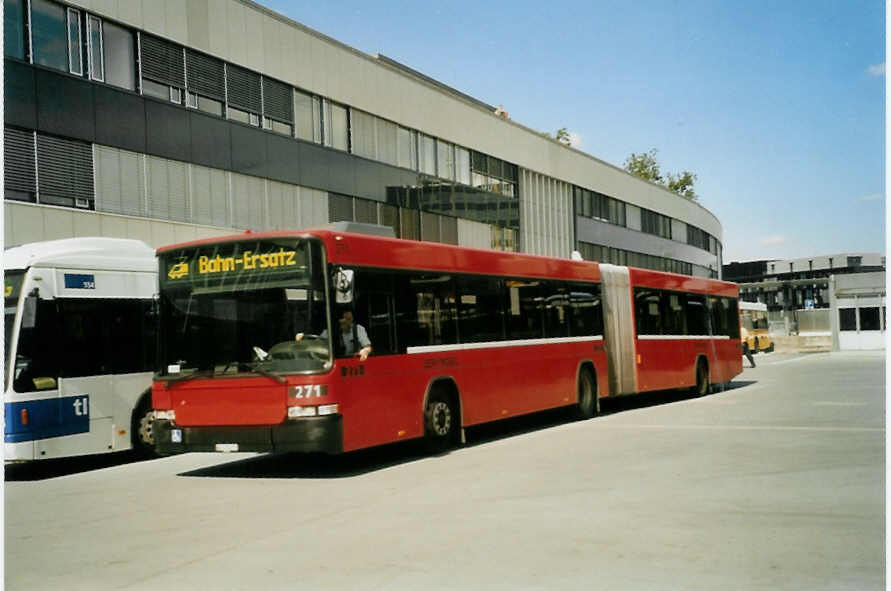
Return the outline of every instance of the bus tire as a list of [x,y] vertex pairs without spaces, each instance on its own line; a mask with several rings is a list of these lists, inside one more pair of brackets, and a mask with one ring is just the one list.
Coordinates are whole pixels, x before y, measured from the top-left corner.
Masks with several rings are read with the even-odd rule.
[[576,411],[577,417],[583,420],[591,418],[599,413],[599,399],[597,395],[597,384],[589,368],[585,367],[579,373],[577,390],[578,394],[578,399]]
[[457,411],[456,397],[444,386],[436,383],[431,389],[426,402],[423,415],[424,431],[424,443],[427,450],[433,454],[445,452],[456,444],[460,430],[459,419]]
[[700,358],[697,362],[696,371],[696,384],[694,388],[694,394],[697,396],[705,396],[711,392],[711,388],[708,364],[704,358]]
[[771,341],[770,345],[765,349],[765,352],[770,353],[772,353],[774,350],[774,343]]
[[153,411],[151,400],[151,388],[141,395],[140,400],[135,409],[131,420],[131,439],[132,447],[136,454],[142,457],[156,457],[152,428]]

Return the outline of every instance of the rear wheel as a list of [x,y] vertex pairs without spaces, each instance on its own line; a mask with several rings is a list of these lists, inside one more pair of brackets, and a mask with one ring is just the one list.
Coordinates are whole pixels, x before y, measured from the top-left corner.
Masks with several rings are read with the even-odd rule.
[[704,396],[710,393],[711,389],[708,366],[706,362],[702,359],[697,363],[696,374],[696,383],[694,393],[698,396]]
[[446,451],[456,443],[459,430],[459,420],[455,403],[453,397],[449,395],[446,389],[440,386],[434,386],[428,397],[424,412],[424,437],[425,445],[430,453],[440,453]]
[[583,369],[580,373],[578,380],[578,394],[577,413],[580,419],[587,419],[592,417],[599,412],[599,401],[597,397],[597,392],[596,383],[589,369]]

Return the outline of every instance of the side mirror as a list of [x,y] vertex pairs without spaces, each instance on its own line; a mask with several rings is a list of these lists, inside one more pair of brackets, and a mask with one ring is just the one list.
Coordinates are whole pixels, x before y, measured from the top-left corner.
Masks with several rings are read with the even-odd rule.
[[334,275],[335,304],[350,304],[353,302],[354,270],[348,269],[338,268]]

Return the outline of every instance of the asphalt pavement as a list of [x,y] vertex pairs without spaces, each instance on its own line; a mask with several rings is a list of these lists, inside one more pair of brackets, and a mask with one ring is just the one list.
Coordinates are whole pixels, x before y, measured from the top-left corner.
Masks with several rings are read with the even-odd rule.
[[126,455],[5,468],[5,589],[383,589],[703,589],[885,589],[885,360],[882,352],[763,354],[729,386],[701,399],[673,391],[604,402],[601,416],[577,422],[561,411],[499,423],[469,432],[468,445],[439,456],[426,458],[415,445],[399,445],[337,457],[193,454],[137,462]]

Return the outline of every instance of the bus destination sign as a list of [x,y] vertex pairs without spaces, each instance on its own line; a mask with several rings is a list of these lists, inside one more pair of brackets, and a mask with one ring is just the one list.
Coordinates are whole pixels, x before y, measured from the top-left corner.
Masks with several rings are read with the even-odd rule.
[[193,250],[171,254],[164,258],[163,282],[169,286],[182,284],[199,285],[243,284],[296,272],[301,273],[306,271],[306,259],[305,248],[293,243],[284,245],[281,241],[269,242],[237,243],[217,245],[209,253],[207,249],[198,248]]

